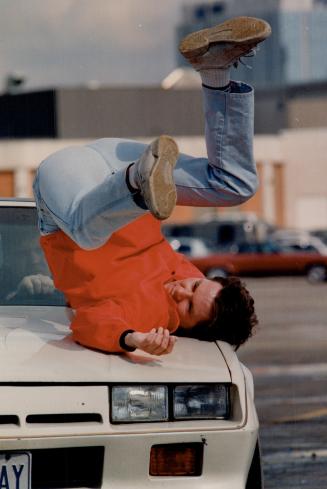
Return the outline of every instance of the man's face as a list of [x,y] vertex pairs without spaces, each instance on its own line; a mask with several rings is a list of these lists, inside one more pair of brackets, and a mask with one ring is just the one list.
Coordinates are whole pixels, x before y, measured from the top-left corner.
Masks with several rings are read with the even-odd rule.
[[189,278],[167,283],[164,286],[167,292],[172,298],[175,301],[180,320],[180,326],[187,329],[193,327],[200,322],[213,319],[215,298],[223,286],[219,283],[203,278]]

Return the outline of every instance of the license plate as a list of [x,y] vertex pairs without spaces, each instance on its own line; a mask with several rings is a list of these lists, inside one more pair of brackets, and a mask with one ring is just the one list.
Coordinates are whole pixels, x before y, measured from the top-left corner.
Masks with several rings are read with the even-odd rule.
[[27,452],[16,453],[12,452],[5,453],[0,453],[0,489],[30,489],[31,485],[31,454]]

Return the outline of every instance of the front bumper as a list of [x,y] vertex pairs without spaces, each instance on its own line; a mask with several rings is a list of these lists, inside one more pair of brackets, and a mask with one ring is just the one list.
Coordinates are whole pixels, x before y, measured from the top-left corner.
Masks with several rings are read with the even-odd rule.
[[[32,390],[38,390],[38,398],[35,402],[43,413],[46,405],[60,399],[60,408],[65,411],[65,405],[72,405],[68,398],[73,398],[75,404],[82,403],[85,398],[85,390],[92,389],[94,395],[88,395],[88,412],[92,411],[92,404],[106,406],[102,413],[105,422],[101,424],[91,421],[82,426],[77,423],[61,426],[35,424],[0,428],[0,452],[25,451],[32,451],[32,488],[75,487],[92,487],[132,489],[161,487],[196,489],[215,487],[234,489],[244,488],[258,434],[258,421],[250,389],[244,391],[245,398],[241,403],[234,399],[235,408],[232,419],[215,421],[198,421],[121,425],[109,425],[108,402],[103,386],[75,387],[56,387],[52,386],[42,402],[39,387],[1,387],[11,391],[9,397],[12,401],[16,389],[16,394],[22,401],[21,394],[29,394],[29,400],[24,404],[34,404]],[[203,469],[201,475],[192,477],[155,477],[149,475],[149,467],[151,447],[158,444],[175,444],[178,443],[203,443]],[[66,472],[61,479],[60,471],[67,472],[67,467],[78,464],[90,478],[82,484],[73,473],[70,480]],[[51,473],[56,473],[58,478],[55,482],[51,480]],[[64,453],[63,458],[57,457],[58,453]],[[42,469],[45,475],[39,474]],[[85,471],[87,464],[90,468]]]
[[[200,488],[218,487],[231,489],[244,488],[257,437],[257,426],[250,424],[243,429],[227,431],[215,431],[196,433],[161,433],[153,434],[96,436],[78,437],[57,437],[1,441],[1,451],[32,451],[32,487],[53,487],[53,481],[42,480],[42,475],[35,471],[40,471],[41,467],[33,466],[33,450],[38,449],[44,456],[49,449],[67,449],[66,454],[71,453],[73,448],[80,447],[104,447],[103,470],[102,474],[96,472],[102,470],[101,461],[97,460],[95,464],[92,458],[88,460],[82,459],[84,464],[89,463],[93,471],[89,484],[94,487],[127,489],[163,487],[176,488]],[[199,442],[204,444],[203,470],[202,475],[194,477],[153,477],[149,475],[149,465],[151,446],[158,444],[183,443]],[[57,465],[53,467],[52,462],[56,463],[57,457],[52,456],[56,451],[52,451],[46,459],[49,467],[42,467],[46,474],[56,473],[58,480],[62,480],[62,487],[76,487],[73,480],[64,479],[60,472],[65,472],[65,468]],[[101,450],[97,454],[101,458]]]

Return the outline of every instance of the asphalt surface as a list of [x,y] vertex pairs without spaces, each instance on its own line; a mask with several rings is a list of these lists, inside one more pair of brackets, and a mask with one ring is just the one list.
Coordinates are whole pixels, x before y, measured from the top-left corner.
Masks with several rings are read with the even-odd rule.
[[327,489],[327,283],[312,285],[303,278],[265,278],[245,280],[255,299],[260,325],[254,337],[239,350],[239,357],[250,369],[254,376],[256,404],[261,426],[261,445],[266,489],[301,489]]

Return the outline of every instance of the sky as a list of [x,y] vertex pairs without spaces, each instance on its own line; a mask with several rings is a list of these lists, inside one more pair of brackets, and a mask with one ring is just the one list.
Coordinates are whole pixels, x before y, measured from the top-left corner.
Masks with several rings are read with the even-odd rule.
[[198,3],[197,0],[1,0],[0,33],[0,88],[4,89],[6,76],[10,73],[19,73],[26,77],[26,88],[47,88],[51,87],[84,85],[95,80],[104,85],[131,84],[157,84],[176,66],[176,26],[182,18],[182,5]]

